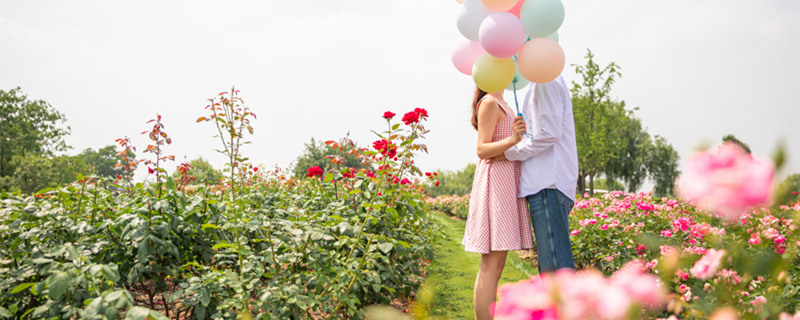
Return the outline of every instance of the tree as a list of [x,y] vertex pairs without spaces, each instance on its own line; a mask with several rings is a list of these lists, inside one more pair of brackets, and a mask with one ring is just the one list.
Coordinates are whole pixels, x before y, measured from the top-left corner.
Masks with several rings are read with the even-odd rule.
[[101,148],[96,151],[90,148],[88,148],[75,157],[82,160],[86,165],[91,167],[98,176],[113,177],[122,173],[123,172],[122,168],[115,168],[115,165],[121,161],[116,155],[117,152],[114,145],[110,145],[105,147]]
[[644,129],[640,120],[634,116],[633,111],[625,110],[623,101],[615,111],[624,113],[616,117],[616,125],[610,140],[610,145],[612,152],[605,165],[602,171],[604,176],[613,180],[619,179],[627,185],[627,189],[630,193],[636,190],[643,184],[647,176],[645,163],[647,159],[647,153],[648,147],[652,144],[650,136]]
[[751,153],[751,148],[750,150],[749,145],[736,138],[733,134],[728,134],[722,138],[723,142],[733,142],[737,144],[741,147],[749,154]]
[[49,187],[57,187],[76,181],[79,174],[84,176],[90,173],[89,167],[84,163],[82,158],[66,156],[45,157],[31,154],[23,156],[15,156],[10,163],[10,166],[15,168],[14,172],[0,181],[0,188],[11,190],[19,189],[21,192],[29,194],[36,192]]
[[797,193],[800,193],[800,173],[795,173],[785,178],[778,186],[777,191],[775,197],[775,203],[783,205],[788,205],[794,202],[800,201],[800,195]]
[[[305,177],[309,168],[317,166],[326,171],[335,168],[351,167],[356,169],[360,169],[364,167],[355,155],[350,154],[350,151],[358,148],[353,141],[346,137],[341,139],[339,144],[343,150],[336,149],[329,146],[322,142],[318,142],[313,138],[307,143],[305,143],[305,150],[303,154],[298,157],[292,171],[295,177]],[[339,156],[341,160],[340,163],[332,163],[331,158]]]
[[435,179],[440,182],[440,186],[430,186],[426,190],[430,196],[434,197],[442,195],[457,195],[459,196],[471,193],[472,186],[476,168],[476,164],[469,164],[464,168],[457,171],[439,171]]
[[[190,161],[189,164],[193,167],[188,170],[187,174],[193,176],[196,180],[197,183],[204,184],[217,184],[223,177],[222,173],[218,170],[214,169],[212,165],[207,161],[201,157]],[[173,177],[177,179],[180,177],[180,172],[176,171],[173,173]]]
[[16,156],[24,157],[28,155],[51,156],[58,151],[63,151],[68,148],[63,139],[69,132],[71,128],[61,126],[66,120],[65,116],[57,111],[44,100],[29,100],[19,87],[8,91],[0,90],[0,177],[10,176],[16,169],[11,165],[12,159]]
[[679,155],[663,137],[656,136],[653,144],[648,153],[646,166],[651,180],[655,183],[654,190],[654,194],[658,196],[669,196],[673,194],[675,180],[680,173],[678,169],[678,165]]
[[578,192],[583,193],[586,189],[586,178],[589,178],[589,193],[593,194],[595,176],[602,172],[604,166],[613,153],[613,149],[610,141],[613,136],[614,127],[620,114],[619,106],[624,106],[624,102],[612,102],[609,95],[612,85],[621,74],[617,65],[613,62],[602,68],[593,61],[594,55],[591,51],[587,49],[587,65],[574,65],[576,73],[582,76],[582,83],[573,82],[572,93],[573,112],[575,124],[576,140],[579,161]]

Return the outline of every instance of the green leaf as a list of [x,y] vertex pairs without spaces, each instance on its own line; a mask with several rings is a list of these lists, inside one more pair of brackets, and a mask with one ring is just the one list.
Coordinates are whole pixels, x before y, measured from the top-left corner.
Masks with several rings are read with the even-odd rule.
[[65,272],[59,272],[49,278],[48,283],[49,295],[51,299],[56,300],[60,299],[66,291],[69,285],[70,279],[69,275]]
[[52,259],[44,258],[37,258],[30,261],[35,264],[44,264],[49,263],[53,261]]
[[205,231],[210,228],[213,229],[220,229],[222,228],[213,224],[210,224],[206,223],[208,224],[202,224],[201,228],[204,232]]
[[328,173],[328,175],[327,173],[324,179],[324,182],[327,183],[331,182],[333,180],[334,176],[332,173]]
[[201,303],[204,307],[207,307],[210,302],[210,298],[211,298],[207,290],[206,289],[202,289],[202,291],[200,295],[200,299]]
[[14,294],[24,290],[36,284],[35,282],[30,282],[32,283],[24,283],[16,286],[10,293],[10,294]]
[[391,250],[393,248],[393,244],[389,242],[383,242],[385,243],[381,243],[378,247],[383,253],[388,254]]
[[146,320],[150,312],[150,310],[146,308],[140,307],[133,307],[127,311],[125,318],[127,320]]
[[213,251],[221,248],[226,248],[233,247],[233,245],[229,243],[219,243],[212,246]]
[[102,265],[102,271],[106,277],[108,279],[114,282],[118,282],[120,278],[117,270],[113,270],[109,265]]

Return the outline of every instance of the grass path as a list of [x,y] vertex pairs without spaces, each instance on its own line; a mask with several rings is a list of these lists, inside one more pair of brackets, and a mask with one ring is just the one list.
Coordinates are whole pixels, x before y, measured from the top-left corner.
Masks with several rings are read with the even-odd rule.
[[[480,254],[472,253],[464,251],[461,241],[464,233],[465,221],[455,220],[441,213],[433,214],[435,222],[443,227],[445,238],[437,242],[435,248],[435,257],[428,269],[428,279],[425,285],[434,290],[435,294],[428,314],[434,318],[459,320],[473,319],[473,289],[480,262]],[[499,284],[527,279],[536,274],[536,269],[528,263],[521,261],[516,253],[511,250],[508,255],[504,270]]]

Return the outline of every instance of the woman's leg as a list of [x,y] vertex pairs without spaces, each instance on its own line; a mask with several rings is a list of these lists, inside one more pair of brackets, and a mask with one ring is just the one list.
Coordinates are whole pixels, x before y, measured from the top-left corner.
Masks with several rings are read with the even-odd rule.
[[480,269],[477,276],[474,291],[474,298],[475,318],[478,320],[487,320],[491,319],[490,310],[490,305],[496,301],[496,297],[498,282],[503,270],[506,259],[507,251],[492,251],[488,254],[482,254]]

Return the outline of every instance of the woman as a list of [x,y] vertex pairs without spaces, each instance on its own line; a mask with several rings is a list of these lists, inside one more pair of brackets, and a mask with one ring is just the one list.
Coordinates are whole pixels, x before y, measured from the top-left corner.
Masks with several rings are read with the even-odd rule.
[[475,172],[465,233],[462,243],[468,251],[482,254],[480,269],[475,281],[474,296],[475,318],[480,320],[491,319],[490,306],[495,302],[498,282],[505,264],[507,250],[516,250],[533,248],[529,215],[524,198],[517,198],[521,172],[519,162],[502,160],[489,162],[490,158],[498,156],[521,140],[526,127],[521,117],[515,117],[504,100],[502,91],[487,93],[476,87],[472,108],[472,125],[478,131],[477,154],[480,159]]

